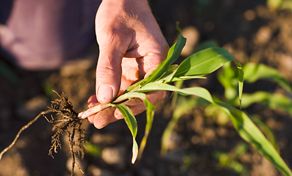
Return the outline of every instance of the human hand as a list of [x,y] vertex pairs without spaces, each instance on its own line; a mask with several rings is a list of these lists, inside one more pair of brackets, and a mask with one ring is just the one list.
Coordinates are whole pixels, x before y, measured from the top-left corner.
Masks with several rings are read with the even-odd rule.
[[[88,101],[89,110],[85,112],[81,118],[85,118],[89,115],[88,120],[95,125],[96,128],[102,128],[110,123],[122,118],[121,113],[113,108],[108,108],[97,113],[93,112],[96,110],[95,106],[111,102],[117,95],[122,93],[132,84],[147,75],[157,67],[166,56],[168,48],[167,43],[163,36],[146,0],[103,0],[96,14],[96,36],[100,50],[96,73],[96,95],[90,97]],[[139,100],[134,99],[126,103],[132,110],[134,114],[139,114],[145,110],[143,103]],[[155,104],[164,97],[164,92],[157,92],[148,95],[149,100]]]

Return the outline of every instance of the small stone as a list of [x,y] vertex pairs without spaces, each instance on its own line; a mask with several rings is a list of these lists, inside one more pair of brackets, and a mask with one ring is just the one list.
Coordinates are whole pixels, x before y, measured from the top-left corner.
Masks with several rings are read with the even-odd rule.
[[112,165],[114,165],[121,169],[125,167],[127,162],[126,161],[127,157],[126,156],[126,151],[125,147],[119,146],[117,147],[108,147],[103,149],[101,155],[101,157],[105,163]]
[[203,143],[208,143],[208,142],[213,140],[216,136],[216,135],[213,129],[209,129],[207,128],[203,131],[202,135],[202,139]]
[[260,45],[263,44],[267,43],[271,38],[272,32],[270,28],[265,26],[263,27],[261,27],[256,34],[255,41],[255,43]]
[[278,56],[279,70],[285,77],[286,79],[291,80],[292,80],[291,74],[292,70],[292,56],[287,54],[279,54]]
[[204,120],[202,116],[198,113],[197,112],[194,118],[194,120],[192,126],[192,127],[194,130],[195,131],[199,133],[202,132],[204,124]]
[[95,144],[107,144],[107,145],[111,144],[115,144],[117,142],[115,137],[113,135],[109,134],[104,134],[94,133],[92,136],[90,141]]
[[250,9],[246,11],[245,11],[243,15],[244,15],[244,18],[248,21],[252,21],[256,18],[256,14],[254,10],[250,10]]
[[92,166],[92,165],[88,167],[88,171],[89,175],[96,176],[114,176],[117,175],[107,170],[102,169],[98,167],[94,166]]

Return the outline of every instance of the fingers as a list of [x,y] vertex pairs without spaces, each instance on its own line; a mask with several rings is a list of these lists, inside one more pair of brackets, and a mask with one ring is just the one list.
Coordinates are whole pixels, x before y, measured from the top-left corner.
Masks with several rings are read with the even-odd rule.
[[[94,124],[94,126],[98,129],[100,129],[118,120],[123,119],[123,117],[121,113],[120,113],[118,109],[111,107],[109,107],[96,113],[92,114],[88,117],[89,122]],[[132,111],[134,115],[137,115],[145,111],[145,106],[143,102],[139,99],[132,99],[124,103],[132,110]],[[157,105],[166,96],[166,92],[158,91],[160,92],[156,92],[148,94],[147,97],[152,104]],[[95,108],[95,111],[99,106],[100,108],[100,104],[98,105],[93,107],[88,110]]]
[[[131,40],[131,35],[126,32],[122,31],[116,31],[113,29],[109,29],[104,31],[103,30],[104,35],[96,34],[99,47],[100,51],[98,61],[96,72],[96,94],[98,102],[103,103],[108,103],[112,101],[117,94],[120,88],[121,79],[122,71],[121,63],[124,56],[127,50],[129,44]],[[96,31],[99,32],[101,31]]]
[[122,55],[120,51],[119,51],[115,48],[108,48],[110,47],[102,49],[101,48],[97,67],[96,74],[96,92],[97,100],[102,103],[107,103],[111,101],[116,95],[119,89],[121,77],[121,63]]
[[116,109],[111,107],[99,112],[96,114],[88,117],[89,122],[94,124],[94,126],[98,129],[100,129],[108,125],[109,124],[114,122],[118,120],[114,115],[114,110]]
[[96,96],[97,95],[93,95],[89,97],[87,102],[88,104],[88,108],[90,108],[97,104],[98,104],[98,102]]
[[[124,103],[132,110],[132,111],[134,115],[137,115],[145,111],[146,107],[145,108],[144,102],[139,99],[132,99]],[[147,97],[150,102],[154,105],[158,105],[165,97],[166,96],[166,92],[162,91],[158,91],[156,92],[155,92],[147,94]],[[123,117],[119,110],[117,109],[116,108],[114,115],[117,119],[122,119]]]
[[144,77],[146,77],[156,69],[166,57],[168,48],[168,45],[164,45],[164,47],[160,47],[159,50],[158,50],[154,52],[149,52],[145,54],[142,58],[138,59],[137,60],[139,64],[140,73],[141,71],[144,73]]

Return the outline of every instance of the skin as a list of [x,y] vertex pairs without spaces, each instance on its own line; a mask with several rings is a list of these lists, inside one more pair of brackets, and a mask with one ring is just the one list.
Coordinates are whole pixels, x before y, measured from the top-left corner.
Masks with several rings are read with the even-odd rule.
[[[103,0],[97,12],[95,25],[97,42],[98,42],[100,50],[96,73],[96,94],[90,97],[88,101],[89,112],[92,107],[111,102],[116,96],[124,92],[131,84],[148,75],[157,67],[166,56],[168,49],[168,44],[163,36],[157,23],[146,0]],[[118,110],[112,108],[108,108],[88,117],[89,122],[93,123],[95,127],[99,129],[104,127],[110,123],[122,118]],[[126,103],[132,110],[134,114],[139,114],[145,110],[143,103],[139,100],[134,99]],[[148,95],[149,100],[153,103],[156,104],[165,96],[163,92],[156,92]]]

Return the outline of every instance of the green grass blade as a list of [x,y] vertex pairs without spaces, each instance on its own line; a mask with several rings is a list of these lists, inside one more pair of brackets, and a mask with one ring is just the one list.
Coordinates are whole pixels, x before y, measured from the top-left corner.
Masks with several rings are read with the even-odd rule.
[[[172,78],[173,75],[169,75],[159,80],[158,82],[168,83],[180,81],[183,81],[195,79],[206,79],[206,77],[201,75],[191,76],[184,76],[176,77]],[[171,78],[173,79],[170,79]]]
[[240,63],[237,63],[236,68],[237,66],[237,70],[238,86],[238,91],[239,105],[241,109],[242,95],[243,91],[244,75],[243,69]]
[[247,63],[243,68],[244,76],[244,80],[250,83],[256,82],[257,80],[264,79],[268,79],[275,82],[281,86],[284,89],[289,92],[292,92],[292,89],[290,83],[275,69],[270,67],[263,64]]
[[251,105],[256,103],[264,105],[271,109],[276,110],[280,110],[287,113],[292,116],[292,100],[288,97],[281,94],[276,93],[274,94],[268,92],[258,91],[258,92],[250,94],[243,94],[242,107],[245,108]]
[[146,125],[144,133],[144,135],[140,144],[139,153],[138,159],[139,157],[140,159],[144,151],[145,147],[146,146],[149,135],[152,128],[153,121],[155,112],[154,109],[155,109],[153,104],[147,99],[144,100],[144,101],[146,108]]
[[208,90],[205,90],[207,89],[201,87],[197,87],[185,88],[181,89],[174,86],[163,83],[159,83],[153,82],[154,83],[149,83],[146,85],[137,90],[137,91],[142,92],[160,91],[169,91],[176,92],[183,95],[192,95],[197,96],[204,99],[209,102],[212,103],[213,101],[212,97]]
[[292,175],[291,171],[287,165],[278,153],[276,149],[273,146],[266,138],[253,122],[250,119],[245,113],[223,102],[217,101],[217,104],[221,107],[228,113],[235,128],[241,137],[246,141],[251,144],[265,157],[272,162],[275,167],[284,175],[286,176],[290,176]]
[[114,101],[118,102],[133,98],[137,98],[141,99],[144,103],[146,108],[146,125],[144,133],[144,135],[140,144],[139,152],[138,157],[139,159],[142,155],[144,150],[152,127],[155,111],[154,112],[155,108],[154,105],[150,102],[146,96],[146,94],[137,92],[129,92],[127,93],[122,95],[117,99]]
[[213,72],[224,65],[224,64],[233,60],[233,58],[225,49],[217,47],[212,47],[214,48],[210,48],[202,50],[186,58],[179,66],[176,71],[173,75],[173,77],[187,76],[204,75],[209,74]]
[[169,50],[166,58],[151,74],[146,78],[134,84],[127,89],[129,91],[134,89],[137,87],[142,86],[148,83],[156,80],[160,78],[169,68],[179,57],[184,46],[186,42],[186,39],[181,35],[179,35],[176,42],[175,42]]
[[135,163],[136,160],[138,155],[138,145],[135,138],[136,138],[137,134],[137,130],[138,130],[137,126],[137,122],[135,117],[132,112],[130,108],[123,104],[117,104],[116,106],[119,110],[123,116],[126,123],[132,135],[133,142],[132,149],[132,158],[131,162],[134,163]]
[[229,64],[225,64],[217,75],[217,78],[220,83],[224,88],[224,94],[225,98],[229,101],[231,101],[237,98],[237,92],[235,86],[238,82],[237,80],[235,81],[236,74],[235,73],[231,65],[231,63],[227,63]]
[[271,143],[278,152],[279,152],[279,146],[278,146],[276,138],[271,128],[266,124],[262,121],[261,121],[259,117],[255,116],[253,117],[251,117],[251,119],[258,127],[263,133],[266,137]]

